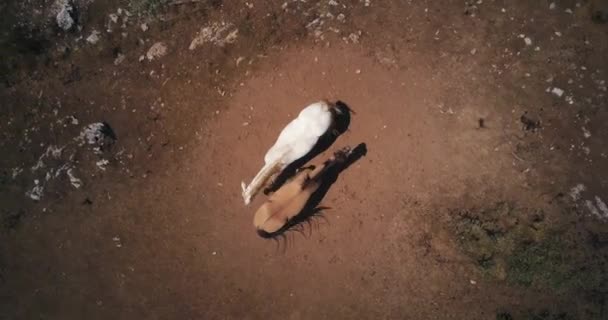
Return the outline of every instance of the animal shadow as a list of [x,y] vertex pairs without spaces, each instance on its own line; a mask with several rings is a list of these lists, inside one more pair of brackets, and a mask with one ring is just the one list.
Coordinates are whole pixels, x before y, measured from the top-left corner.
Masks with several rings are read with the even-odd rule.
[[328,149],[337,139],[341,135],[348,130],[351,120],[351,114],[356,114],[347,104],[342,101],[338,100],[335,104],[341,112],[341,114],[337,114],[335,120],[333,127],[329,131],[319,138],[317,143],[310,152],[303,157],[295,161],[286,167],[272,182],[268,187],[263,190],[264,194],[267,195],[279,189],[284,183],[295,175],[298,169],[314,158]]
[[288,221],[282,228],[275,232],[269,233],[262,230],[257,230],[260,237],[267,238],[275,238],[283,236],[288,230],[302,231],[303,223],[309,223],[313,218],[320,217],[322,218],[322,212],[325,210],[331,208],[319,206],[321,202],[331,187],[337,180],[340,174],[354,163],[367,154],[367,147],[365,143],[361,143],[354,148],[345,161],[334,166],[329,167],[328,170],[324,171],[323,176],[320,178],[322,182],[319,188],[312,195],[301,212],[297,214],[294,218]]

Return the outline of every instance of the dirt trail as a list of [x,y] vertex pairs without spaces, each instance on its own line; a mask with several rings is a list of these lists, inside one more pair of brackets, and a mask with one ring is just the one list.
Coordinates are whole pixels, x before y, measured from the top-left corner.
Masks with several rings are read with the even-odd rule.
[[[0,308],[7,319],[134,319],[280,319],[524,319],[535,316],[551,319],[601,319],[605,314],[606,221],[593,215],[589,202],[600,212],[606,188],[605,122],[607,116],[601,82],[607,74],[602,63],[606,48],[605,25],[591,23],[584,14],[587,3],[570,15],[560,2],[559,12],[540,4],[492,2],[468,6],[456,1],[439,4],[386,1],[352,1],[341,4],[292,2],[263,4],[254,1],[251,8],[233,2],[210,7],[202,3],[170,8],[168,22],[150,23],[151,30],[131,36],[107,35],[99,46],[90,46],[2,89],[0,93],[7,111],[2,117],[2,188],[4,228],[0,238]],[[258,237],[251,222],[263,195],[246,208],[241,201],[239,182],[250,179],[263,164],[263,156],[285,124],[307,104],[323,98],[344,101],[355,111],[348,131],[310,164],[322,162],[336,149],[366,143],[368,153],[342,173],[321,203],[329,208],[300,234],[291,232],[278,244]],[[103,120],[111,124],[119,140],[97,153],[86,144],[68,160],[66,153],[45,159],[43,171],[29,170],[49,144],[62,145],[77,136],[83,124]],[[208,21],[227,21],[240,31],[234,43],[215,45],[208,43],[188,51],[192,39]],[[23,195],[45,171],[67,160],[85,184],[72,189],[68,175],[48,180],[43,198],[36,203]],[[169,48],[168,54],[150,62],[137,60],[155,41],[163,41]],[[552,246],[563,258],[556,266],[530,274],[532,269],[556,258]],[[81,120],[61,126],[56,118],[68,115]],[[586,187],[574,197],[571,188],[580,183]],[[568,90],[559,98],[550,89],[558,87]],[[126,58],[116,65],[116,46]],[[25,170],[11,178],[14,167]],[[142,46],[132,37],[147,38]],[[91,16],[91,25],[102,18]]]

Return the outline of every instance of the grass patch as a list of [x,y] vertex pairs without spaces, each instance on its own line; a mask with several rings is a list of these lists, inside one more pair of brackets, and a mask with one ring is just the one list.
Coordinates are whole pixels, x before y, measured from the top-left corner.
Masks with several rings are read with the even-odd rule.
[[509,280],[514,283],[527,286],[544,287],[560,290],[564,289],[568,290],[573,289],[598,291],[605,287],[607,279],[602,269],[606,262],[599,256],[594,256],[568,239],[557,234],[552,234],[541,241],[524,246],[512,252],[507,258],[507,264],[509,271]]
[[601,250],[597,250],[584,239],[573,232],[557,231],[545,222],[543,211],[516,208],[512,204],[501,202],[488,208],[456,212],[456,231],[462,249],[475,260],[479,268],[489,275],[513,284],[531,287],[564,291],[575,290],[583,290],[587,292],[604,292],[608,286],[608,277],[605,272],[608,265],[608,258]]
[[158,14],[164,6],[168,4],[172,0],[131,0],[130,5],[131,9],[137,14],[141,16],[154,16]]

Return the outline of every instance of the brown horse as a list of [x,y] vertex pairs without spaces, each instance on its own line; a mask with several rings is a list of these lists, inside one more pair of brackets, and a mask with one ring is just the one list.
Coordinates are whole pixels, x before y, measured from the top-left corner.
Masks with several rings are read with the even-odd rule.
[[322,165],[316,168],[313,166],[302,168],[293,178],[274,193],[269,198],[256,212],[254,218],[254,225],[258,231],[258,234],[263,237],[271,237],[284,229],[284,227],[304,210],[315,192],[326,182],[334,182],[326,180],[335,179],[335,174],[347,161],[352,153],[351,149],[347,147],[338,151],[328,160]]

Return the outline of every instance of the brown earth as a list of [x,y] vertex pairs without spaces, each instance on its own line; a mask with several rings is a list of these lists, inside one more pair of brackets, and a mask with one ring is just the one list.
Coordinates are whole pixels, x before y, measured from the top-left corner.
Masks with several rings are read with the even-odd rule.
[[[121,1],[93,2],[81,19],[82,31],[52,31],[40,52],[4,50],[15,58],[0,90],[1,171],[0,314],[7,319],[510,319],[601,319],[606,317],[608,229],[597,198],[605,200],[608,186],[606,84],[607,25],[592,21],[593,2],[558,1],[552,10],[546,1],[354,1],[325,1],[248,1],[253,7],[237,1],[202,1],[161,7],[155,17],[132,17],[121,31],[104,32],[108,14],[129,4]],[[304,234],[289,232],[277,242],[259,238],[252,225],[252,214],[265,198],[261,196],[249,207],[243,206],[239,183],[252,178],[280,130],[305,106],[322,98],[345,101],[355,112],[349,130],[311,164],[320,163],[338,148],[366,143],[368,153],[342,173],[323,200],[323,215],[304,226]],[[491,258],[501,263],[556,235],[569,243],[560,262],[580,253],[583,257],[567,265],[567,279],[594,278],[593,284],[552,286],[540,280],[564,274],[541,270],[530,283],[519,281],[525,272],[515,268],[490,273],[477,258],[478,242],[467,243],[461,223],[481,223],[462,212],[495,210],[497,203],[509,203],[518,210],[493,217],[500,227],[481,226],[493,241],[511,240],[505,252],[492,248]],[[105,120],[115,131],[118,141],[96,154],[87,146],[72,145],[84,125]],[[231,22],[239,31],[236,41],[222,46],[207,43],[191,51],[188,47],[201,28],[217,21]],[[45,172],[70,162],[83,186],[73,188],[66,173],[46,181]],[[49,145],[70,145],[55,159],[46,158],[43,169],[31,170]],[[152,61],[138,59],[158,40],[166,44],[169,53]],[[46,187],[39,202],[25,195],[36,179]],[[101,31],[101,40],[94,45],[74,40],[81,34],[85,39],[93,29]],[[528,231],[510,233],[510,220]],[[579,197],[570,195],[577,183],[585,186]],[[562,97],[546,91],[554,87],[566,90]],[[600,216],[595,216],[584,201],[595,203]],[[139,25],[145,20],[150,28],[144,32]],[[95,162],[109,160],[104,170]]]

